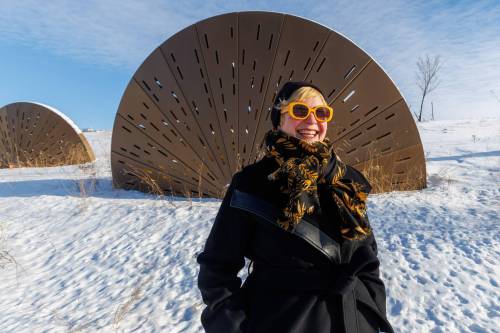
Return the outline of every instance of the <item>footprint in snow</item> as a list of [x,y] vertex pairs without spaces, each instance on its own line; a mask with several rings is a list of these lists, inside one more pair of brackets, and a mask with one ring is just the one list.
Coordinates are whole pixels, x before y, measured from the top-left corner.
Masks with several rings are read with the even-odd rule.
[[463,304],[468,304],[469,302],[469,300],[465,298],[460,295],[456,295],[456,296],[462,305]]
[[401,314],[403,305],[399,300],[396,300],[394,304],[391,307],[391,315],[394,316],[399,316]]
[[416,278],[416,279],[418,283],[423,285],[427,284],[428,280],[423,277],[417,275]]
[[472,332],[477,333],[487,333],[487,331],[483,328],[477,324],[473,324],[469,326],[469,328]]

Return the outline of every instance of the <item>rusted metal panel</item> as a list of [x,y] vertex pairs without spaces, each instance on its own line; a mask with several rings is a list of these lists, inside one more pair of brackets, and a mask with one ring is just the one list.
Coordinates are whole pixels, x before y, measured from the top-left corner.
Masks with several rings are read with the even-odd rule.
[[[407,112],[407,107],[402,99],[395,104],[387,108],[372,118],[346,133],[334,141],[335,149],[339,156],[348,163],[353,164],[359,163],[375,157],[391,154],[397,151],[414,145],[419,139],[416,127],[412,126],[413,120],[409,112]],[[402,128],[401,124],[410,124]]]
[[335,112],[334,120],[328,130],[328,135],[334,139],[358,127],[384,110],[399,101],[403,99],[399,92],[387,75],[383,72],[381,68],[372,61],[350,82],[344,87],[338,96],[331,104]]
[[141,129],[135,126],[120,115],[115,120],[113,134],[121,140],[117,141],[114,137],[112,144],[112,152],[123,155],[140,163],[144,163],[159,170],[190,182],[196,182],[196,188],[199,183],[204,186],[206,185],[212,189],[222,187],[210,173],[209,173],[203,165],[186,162],[186,159],[180,159],[177,154],[166,149],[158,142]]
[[[135,81],[131,81],[128,88],[128,93],[121,102],[121,110],[118,116],[128,123],[127,128],[133,127],[145,135],[140,137],[142,141],[146,137],[155,142],[154,145],[161,149],[166,153],[174,156],[173,158],[197,170],[201,168],[205,169],[207,173],[207,177],[220,179],[222,175],[213,160],[209,161],[211,156],[206,153],[207,149],[194,150],[192,144],[197,142],[191,137],[185,137],[186,132],[191,131],[190,124],[186,126],[179,121],[180,116],[175,115],[170,108],[167,112],[162,112],[155,104],[148,100],[148,97]],[[130,133],[126,137],[134,135]],[[112,147],[116,143],[112,141]],[[210,167],[214,170],[206,170]],[[116,140],[116,135],[112,140]]]
[[310,82],[320,87],[323,92],[325,98],[330,105],[337,98],[365,67],[372,59],[361,49],[348,39],[332,30],[329,36],[307,77],[306,81]]
[[239,128],[239,153],[241,157],[241,164],[246,165],[252,162],[251,155],[256,131],[260,115],[263,111],[263,102],[275,59],[285,16],[281,14],[266,12],[240,12],[238,16],[239,31],[238,42],[239,56],[238,60],[239,86],[238,96]]
[[214,159],[226,179],[231,177],[226,149],[224,145],[218,119],[205,65],[202,56],[201,48],[199,43],[195,25],[192,25],[181,32],[171,37],[167,42],[160,46],[161,51],[165,55],[165,59],[185,99],[189,104],[193,119],[201,130],[205,143],[211,152]]
[[218,118],[218,122],[228,159],[228,162],[231,174],[239,170],[241,166],[238,162],[238,135],[239,131],[238,124],[238,68],[237,64],[238,60],[238,14],[232,13],[218,16],[198,22],[196,28],[198,38],[202,52],[200,56],[206,68],[206,72],[213,101]]
[[182,160],[185,156],[190,160],[193,154],[198,157],[217,179],[225,179],[225,175],[220,167],[216,162],[213,154],[198,121],[194,116],[190,107],[169,68],[160,49],[156,49],[138,70],[129,84],[127,91],[120,104],[120,111],[127,120],[130,112],[139,110],[144,116],[155,119],[146,127],[143,118],[139,113],[139,118],[144,126],[143,130],[153,136],[159,134],[164,138],[164,142],[160,141],[165,148],[176,152]]
[[271,129],[270,112],[279,88],[287,81],[301,81],[306,79],[331,32],[328,28],[312,23],[304,19],[289,15],[285,15],[282,31],[280,36],[279,43],[267,88],[262,111],[259,116],[259,121],[256,130],[252,147],[252,159],[254,162],[257,157],[258,150],[262,148],[262,139],[267,131]]

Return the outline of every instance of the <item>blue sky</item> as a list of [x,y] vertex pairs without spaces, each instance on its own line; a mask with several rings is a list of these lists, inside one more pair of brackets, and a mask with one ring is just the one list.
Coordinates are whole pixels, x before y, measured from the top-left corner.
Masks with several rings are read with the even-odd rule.
[[440,55],[443,61],[439,87],[429,96],[425,111],[430,111],[430,101],[434,102],[436,119],[500,118],[500,1],[404,1],[400,0],[342,1],[175,1],[90,0],[81,2],[57,0],[42,3],[32,0],[3,0],[0,9],[0,106],[22,100],[36,101],[53,106],[69,116],[81,128],[111,129],[123,91],[133,74],[150,52],[179,30],[200,20],[219,14],[236,11],[255,10],[276,11],[300,16],[320,23],[345,35],[366,51],[381,65],[396,84],[413,110],[419,105],[419,93],[415,80],[416,60],[425,54]]

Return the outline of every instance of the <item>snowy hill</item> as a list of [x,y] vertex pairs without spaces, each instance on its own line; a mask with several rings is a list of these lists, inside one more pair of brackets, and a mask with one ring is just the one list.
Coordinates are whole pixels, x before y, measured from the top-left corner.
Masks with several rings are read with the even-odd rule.
[[[109,161],[111,132],[85,132],[99,159],[92,165],[31,169],[1,169],[0,177],[0,332],[203,332],[198,319],[203,307],[196,284],[198,268],[194,257],[202,248],[220,204],[217,200],[188,200],[180,198],[159,198],[137,192],[112,189]],[[372,195],[369,200],[369,214],[379,246],[382,273],[388,292],[387,306],[389,318],[398,332],[500,332],[500,119],[440,121],[419,124],[427,160],[428,186],[426,190]]]

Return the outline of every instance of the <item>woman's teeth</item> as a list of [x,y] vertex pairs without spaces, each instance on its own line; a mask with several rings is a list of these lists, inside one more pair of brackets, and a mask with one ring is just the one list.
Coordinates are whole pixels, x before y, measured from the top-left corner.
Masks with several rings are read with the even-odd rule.
[[298,130],[297,132],[301,137],[306,138],[314,138],[316,136],[317,132],[318,131],[312,130]]

